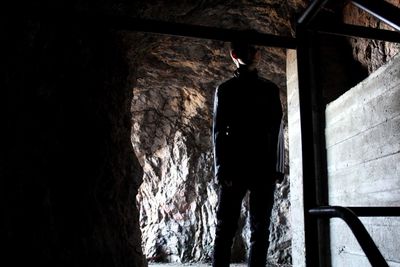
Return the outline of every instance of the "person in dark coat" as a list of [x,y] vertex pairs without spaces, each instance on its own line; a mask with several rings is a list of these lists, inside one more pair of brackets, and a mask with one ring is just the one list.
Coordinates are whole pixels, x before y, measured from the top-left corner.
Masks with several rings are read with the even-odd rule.
[[236,42],[231,44],[231,56],[237,67],[233,77],[218,86],[215,93],[213,120],[213,141],[216,181],[220,186],[213,259],[213,267],[222,267],[229,266],[233,239],[235,234],[244,196],[249,191],[250,228],[251,232],[248,266],[252,267],[265,266],[269,241],[269,229],[270,217],[273,204],[273,198],[276,181],[283,178],[283,134],[281,126],[282,116],[282,109],[279,94],[279,88],[272,82],[258,76],[256,66],[260,57],[259,51],[255,47],[246,43]]

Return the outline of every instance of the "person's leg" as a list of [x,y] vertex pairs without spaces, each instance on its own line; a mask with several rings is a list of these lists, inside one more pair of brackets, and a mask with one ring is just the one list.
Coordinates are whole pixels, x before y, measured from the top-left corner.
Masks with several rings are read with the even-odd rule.
[[232,187],[227,187],[225,186],[221,187],[219,197],[219,203],[217,211],[217,221],[214,244],[213,267],[228,267],[230,262],[231,252],[231,248],[233,240],[237,227],[238,220],[240,215],[242,200],[247,190],[242,186],[237,186],[233,185]]
[[251,232],[250,243],[250,249],[248,263],[248,267],[265,267],[266,263],[268,246],[269,246],[269,230],[270,218],[273,205],[274,191],[275,186],[273,182],[266,184],[260,184],[255,186],[250,189],[250,196],[249,200],[250,210],[250,228]]

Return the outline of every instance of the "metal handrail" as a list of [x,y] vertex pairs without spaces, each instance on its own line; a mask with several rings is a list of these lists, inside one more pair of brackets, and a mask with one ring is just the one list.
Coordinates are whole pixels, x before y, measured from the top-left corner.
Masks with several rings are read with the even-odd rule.
[[[349,208],[338,206],[325,206],[321,207],[315,208],[309,210],[309,214],[316,216],[331,218],[337,217],[342,219],[349,227],[353,233],[364,252],[369,261],[373,267],[387,267],[389,266],[363,224],[359,219],[357,215]],[[394,211],[398,213],[399,209],[394,207]],[[379,208],[374,209],[380,214]],[[365,207],[363,212],[367,211]],[[385,209],[389,209],[386,206]],[[398,214],[393,216],[399,216]],[[371,212],[373,209],[371,207]]]
[[359,217],[400,217],[400,207],[376,207],[378,206],[370,207],[348,206],[345,208],[349,209],[355,214]]

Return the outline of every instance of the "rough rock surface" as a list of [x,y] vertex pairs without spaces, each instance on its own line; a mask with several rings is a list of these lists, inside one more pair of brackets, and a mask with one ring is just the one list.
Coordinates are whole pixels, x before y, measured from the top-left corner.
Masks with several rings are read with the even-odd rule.
[[[215,41],[144,34],[128,34],[125,43],[134,45],[130,54],[131,65],[138,70],[131,77],[138,80],[133,90],[132,112],[134,123],[132,134],[132,143],[145,172],[142,185],[138,197],[143,235],[144,252],[150,260],[178,262],[199,261],[210,261],[213,243],[218,189],[213,180],[213,161],[211,143],[211,121],[214,90],[218,84],[232,76],[234,66],[229,56],[227,44]],[[292,32],[291,24],[286,18],[292,16],[302,5],[294,5],[286,1],[213,1],[189,2],[184,5],[171,4],[165,9],[151,2],[138,7],[138,13],[141,17],[224,28],[249,29],[289,36]],[[286,179],[285,183],[276,191],[277,203],[273,213],[272,242],[269,260],[275,262],[290,263],[290,240],[289,221],[288,184]],[[285,50],[269,48],[263,50],[263,57],[259,69],[261,75],[272,80],[280,86],[282,93],[282,100],[285,107]],[[246,257],[249,234],[246,215],[247,203],[243,203],[243,212],[233,250],[233,261],[244,261]]]
[[[214,88],[217,84],[230,77],[233,69],[227,50],[227,46],[221,42],[143,34],[127,34],[126,44],[134,44],[129,56],[133,70],[131,79],[137,80],[131,109],[134,122],[132,140],[136,153],[145,171],[144,182],[138,195],[144,251],[148,258],[157,261],[185,262],[190,261],[206,261],[210,259],[212,248],[218,187],[213,183],[212,156],[210,144],[211,112]],[[139,17],[232,29],[253,29],[262,32],[284,35],[293,35],[293,22],[297,14],[303,10],[307,1],[203,1],[169,2],[168,7],[163,2],[153,1],[137,4],[135,14]],[[276,191],[276,203],[273,213],[269,261],[290,264],[290,204],[288,200],[289,188],[287,179]],[[353,63],[348,64],[345,44],[335,40],[333,47],[324,48],[334,61],[323,65],[330,74],[326,79],[329,84],[328,100],[338,96],[357,82],[363,74],[343,75]],[[371,72],[385,62],[398,51],[398,45],[372,41],[349,39],[355,59]],[[284,61],[286,52],[281,49],[264,49],[263,59],[260,65],[260,72],[281,86],[283,103],[286,110]],[[241,261],[245,259],[249,234],[246,215],[248,203],[244,202],[239,230],[233,249],[233,261]],[[343,11],[344,22],[386,28],[369,16],[347,5]],[[332,75],[339,81],[332,85]],[[344,58],[338,61],[334,57]]]
[[[156,257],[157,260],[182,261],[207,259],[211,248],[212,236],[210,229],[215,223],[214,208],[217,200],[216,189],[212,181],[212,158],[210,146],[210,137],[212,94],[216,80],[221,73],[221,64],[211,64],[220,61],[222,50],[210,50],[208,42],[162,37],[148,47],[155,47],[141,61],[138,69],[132,109],[134,121],[132,140],[137,155],[145,171],[144,181],[137,200],[141,205],[141,224],[143,231],[144,249],[148,257]],[[206,67],[197,63],[200,62],[211,63]]]
[[[211,143],[211,124],[213,95],[216,85],[231,76],[234,68],[223,44],[211,41],[188,40],[184,38],[158,37],[156,43],[148,47],[154,47],[146,56],[142,57],[136,74],[137,78],[132,105],[132,112],[134,120],[132,139],[136,153],[145,171],[144,180],[138,197],[141,213],[141,225],[143,232],[144,251],[149,258],[156,260],[163,260],[175,262],[196,261],[208,261],[211,256],[215,222],[215,211],[217,203],[217,187],[213,180],[213,161]],[[243,239],[248,240],[248,228],[242,237],[238,236],[234,248],[234,260],[240,261],[244,260],[247,247]],[[280,232],[274,235],[275,242],[279,242],[278,235],[282,234],[289,235],[283,229],[289,221],[285,219],[281,225]],[[282,83],[276,78],[281,78],[285,73],[271,73],[270,77],[275,78],[276,83]],[[243,227],[246,219],[244,215],[241,223]],[[286,245],[290,242],[290,238],[285,238]],[[285,214],[275,216],[288,216],[288,208]],[[278,59],[283,55],[278,54]]]
[[[358,61],[371,73],[387,62],[396,54],[400,51],[400,44],[381,41],[357,38],[351,38],[350,41],[353,48],[353,56]],[[389,30],[394,30],[390,26],[380,21],[364,11],[353,5],[349,4],[345,6],[343,13],[343,19],[345,23],[353,24],[368,27]],[[400,8],[400,2],[397,0],[385,0],[389,3],[396,7]]]

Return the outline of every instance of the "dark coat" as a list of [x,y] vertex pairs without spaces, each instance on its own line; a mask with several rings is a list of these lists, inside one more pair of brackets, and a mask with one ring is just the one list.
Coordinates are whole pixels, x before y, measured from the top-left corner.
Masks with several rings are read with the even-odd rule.
[[[270,81],[259,77],[256,71],[250,72],[245,69],[237,69],[234,77],[218,86],[215,93],[213,121],[213,136],[215,167],[215,173],[218,181],[226,180],[257,179],[251,177],[263,175],[275,175],[276,171],[283,172],[283,134],[281,129],[282,111],[278,87]],[[278,146],[278,135],[282,138]],[[280,147],[278,156],[276,150]]]

